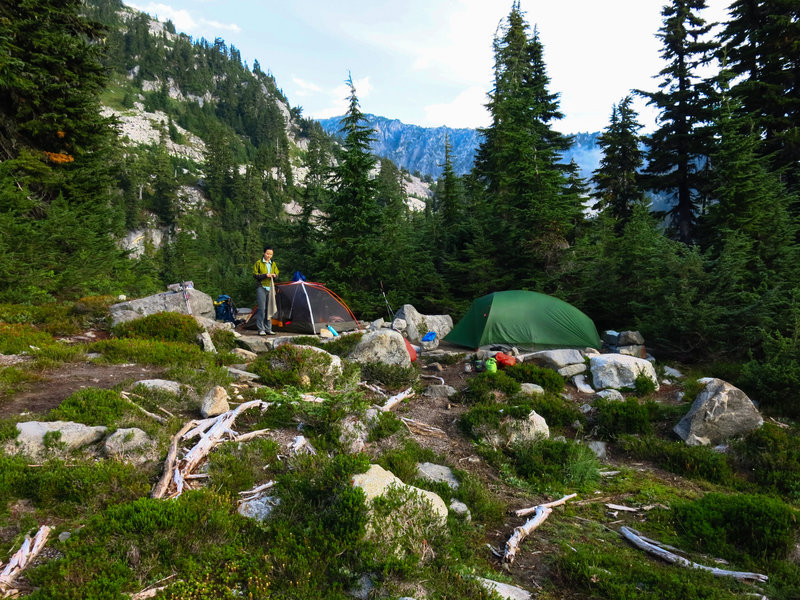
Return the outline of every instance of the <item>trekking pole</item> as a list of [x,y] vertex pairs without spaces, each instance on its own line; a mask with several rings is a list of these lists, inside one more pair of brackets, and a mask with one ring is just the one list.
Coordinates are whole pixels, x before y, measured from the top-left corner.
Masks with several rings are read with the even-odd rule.
[[383,296],[388,310],[391,317],[392,321],[394,320],[394,313],[389,303],[386,295],[384,289],[383,284],[381,279],[380,281],[380,285],[381,291]]

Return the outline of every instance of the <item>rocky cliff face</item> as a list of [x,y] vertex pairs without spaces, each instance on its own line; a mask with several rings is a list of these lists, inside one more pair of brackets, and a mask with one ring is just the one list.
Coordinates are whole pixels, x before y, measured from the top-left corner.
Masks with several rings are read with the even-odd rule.
[[[481,141],[481,136],[477,129],[453,129],[445,127],[429,128],[404,123],[398,120],[367,114],[366,118],[375,131],[375,138],[371,148],[374,154],[392,159],[398,165],[413,173],[418,171],[423,176],[428,175],[437,179],[442,173],[444,160],[445,138],[449,139],[452,149],[452,161],[455,172],[459,175],[467,174],[472,168],[476,152]],[[578,165],[581,176],[588,179],[599,164],[601,152],[596,142],[599,132],[574,134],[575,142],[563,158],[564,163],[574,159]],[[318,121],[326,131],[335,136],[339,135],[341,116]]]

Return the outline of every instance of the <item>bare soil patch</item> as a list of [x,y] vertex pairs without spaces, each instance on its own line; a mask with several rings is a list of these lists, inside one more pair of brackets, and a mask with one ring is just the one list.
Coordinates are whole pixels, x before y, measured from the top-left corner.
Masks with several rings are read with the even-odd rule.
[[0,418],[7,418],[19,415],[42,415],[56,407],[64,400],[78,390],[89,387],[109,389],[123,383],[142,379],[157,378],[164,373],[165,368],[134,364],[110,365],[87,362],[64,364],[54,369],[49,369],[37,374],[39,379],[27,385],[24,390],[16,394],[11,398],[0,401]]

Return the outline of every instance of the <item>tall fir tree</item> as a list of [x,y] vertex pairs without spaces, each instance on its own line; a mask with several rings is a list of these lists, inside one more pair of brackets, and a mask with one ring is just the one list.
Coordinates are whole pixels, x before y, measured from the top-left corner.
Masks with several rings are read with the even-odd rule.
[[595,185],[593,196],[597,199],[597,208],[601,210],[617,221],[619,231],[632,215],[634,205],[642,200],[643,192],[639,183],[639,172],[644,162],[643,154],[640,144],[642,139],[639,133],[642,126],[637,119],[638,115],[631,105],[633,97],[627,96],[612,108],[612,113],[609,125],[599,137],[597,143],[603,153],[599,167],[594,171],[592,180]]
[[376,181],[370,176],[377,160],[370,153],[370,144],[373,134],[361,109],[351,77],[348,77],[347,84],[350,90],[348,110],[341,122],[341,132],[344,138],[343,147],[338,164],[333,170],[332,189],[323,220],[323,243],[317,263],[325,281],[335,289],[356,311],[368,313],[379,309],[378,297],[383,248],[378,233],[381,229],[381,214],[377,199]]
[[111,235],[125,225],[124,211],[112,189],[118,156],[111,121],[101,115],[98,96],[107,78],[102,63],[102,27],[81,17],[83,4],[78,0],[42,0],[34,2],[3,2],[0,9],[0,213],[0,297],[10,300],[35,301],[96,291],[111,291],[122,288],[126,267]]
[[730,16],[722,35],[725,64],[737,78],[731,92],[740,100],[743,113],[752,116],[763,139],[758,153],[770,157],[772,168],[778,171],[791,191],[800,191],[800,42],[800,3],[790,0],[734,0],[729,7]]
[[497,286],[540,286],[543,272],[550,257],[567,247],[573,224],[581,209],[569,192],[566,166],[559,163],[560,153],[569,147],[570,139],[553,129],[553,122],[563,117],[559,110],[558,95],[548,92],[549,81],[543,57],[543,48],[536,30],[529,36],[529,28],[518,2],[514,2],[511,11],[494,40],[494,82],[488,105],[492,120],[490,126],[482,130],[483,140],[478,150],[474,172],[486,189],[486,200],[492,207],[492,222],[488,224],[493,252],[497,255],[503,271],[490,275]]
[[693,230],[698,209],[705,203],[708,192],[707,160],[710,151],[714,93],[712,84],[700,77],[700,67],[712,60],[716,43],[707,39],[711,27],[698,13],[707,6],[705,0],[672,0],[662,9],[663,23],[658,35],[663,44],[661,56],[667,64],[659,73],[661,79],[658,92],[640,92],[659,113],[659,127],[646,141],[648,148],[645,184],[647,188],[665,193],[676,203],[670,214],[677,229],[677,238],[686,244],[694,240]]

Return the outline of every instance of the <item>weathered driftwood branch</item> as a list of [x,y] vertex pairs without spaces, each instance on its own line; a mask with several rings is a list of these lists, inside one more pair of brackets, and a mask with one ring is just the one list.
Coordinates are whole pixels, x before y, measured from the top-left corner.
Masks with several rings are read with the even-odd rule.
[[432,375],[420,375],[421,379],[422,378],[436,379],[439,380],[440,384],[443,385],[445,384],[445,381],[443,377]]
[[395,395],[388,399],[384,405],[379,408],[383,411],[388,411],[393,408],[403,400],[413,395],[414,393],[412,388],[409,388]]
[[[267,408],[272,404],[257,400],[244,403],[233,409],[216,417],[187,423],[173,439],[161,480],[153,490],[152,497],[157,498],[162,498],[166,496],[173,498],[179,496],[188,486],[186,478],[207,456],[209,452],[225,438],[234,439],[242,438],[231,428],[239,413],[254,407]],[[180,440],[185,439],[191,439],[199,435],[200,439],[181,459],[176,462],[177,451]],[[257,433],[261,436],[263,431]]]
[[573,493],[562,498],[548,503],[545,503],[528,508],[522,509],[515,511],[515,515],[519,517],[521,516],[525,516],[534,512],[540,507],[544,507],[551,508],[564,504],[571,499],[577,496],[577,494]]
[[264,491],[274,486],[276,482],[272,480],[266,483],[255,487],[249,490],[239,492],[239,495],[244,496],[256,496],[260,494]]
[[403,422],[412,434],[425,435],[441,438],[447,438],[447,434],[441,429],[409,418],[401,417],[402,422]]
[[232,440],[238,442],[243,442],[260,437],[262,437],[272,432],[268,429],[263,429],[259,430],[238,435]]
[[27,535],[19,550],[11,558],[0,574],[0,590],[5,596],[5,592],[9,591],[13,581],[30,563],[42,550],[52,529],[48,526],[43,524],[32,539]]
[[165,463],[164,471],[159,481],[153,489],[151,496],[157,499],[162,498],[166,492],[174,469],[177,456],[178,448],[179,443],[185,433],[195,426],[196,421],[190,421],[184,425],[182,429],[173,436]]
[[676,564],[680,566],[700,569],[711,573],[716,576],[732,577],[739,580],[750,580],[762,582],[768,582],[768,576],[756,573],[731,571],[703,565],[696,563],[662,548],[658,543],[651,540],[647,540],[634,530],[623,526],[620,530],[620,534],[627,540],[636,547],[661,559],[672,564]]
[[167,423],[165,418],[150,412],[145,409],[129,398],[129,393],[122,391],[119,395],[127,402],[149,417],[155,420],[160,423]]
[[560,499],[549,503],[541,504],[530,509],[523,509],[517,513],[530,514],[525,511],[534,511],[534,516],[522,525],[515,528],[513,533],[505,545],[505,551],[503,555],[503,562],[511,564],[514,560],[517,552],[521,543],[529,534],[543,523],[552,512],[553,507],[566,503],[569,499],[574,498],[577,494],[571,494]]

